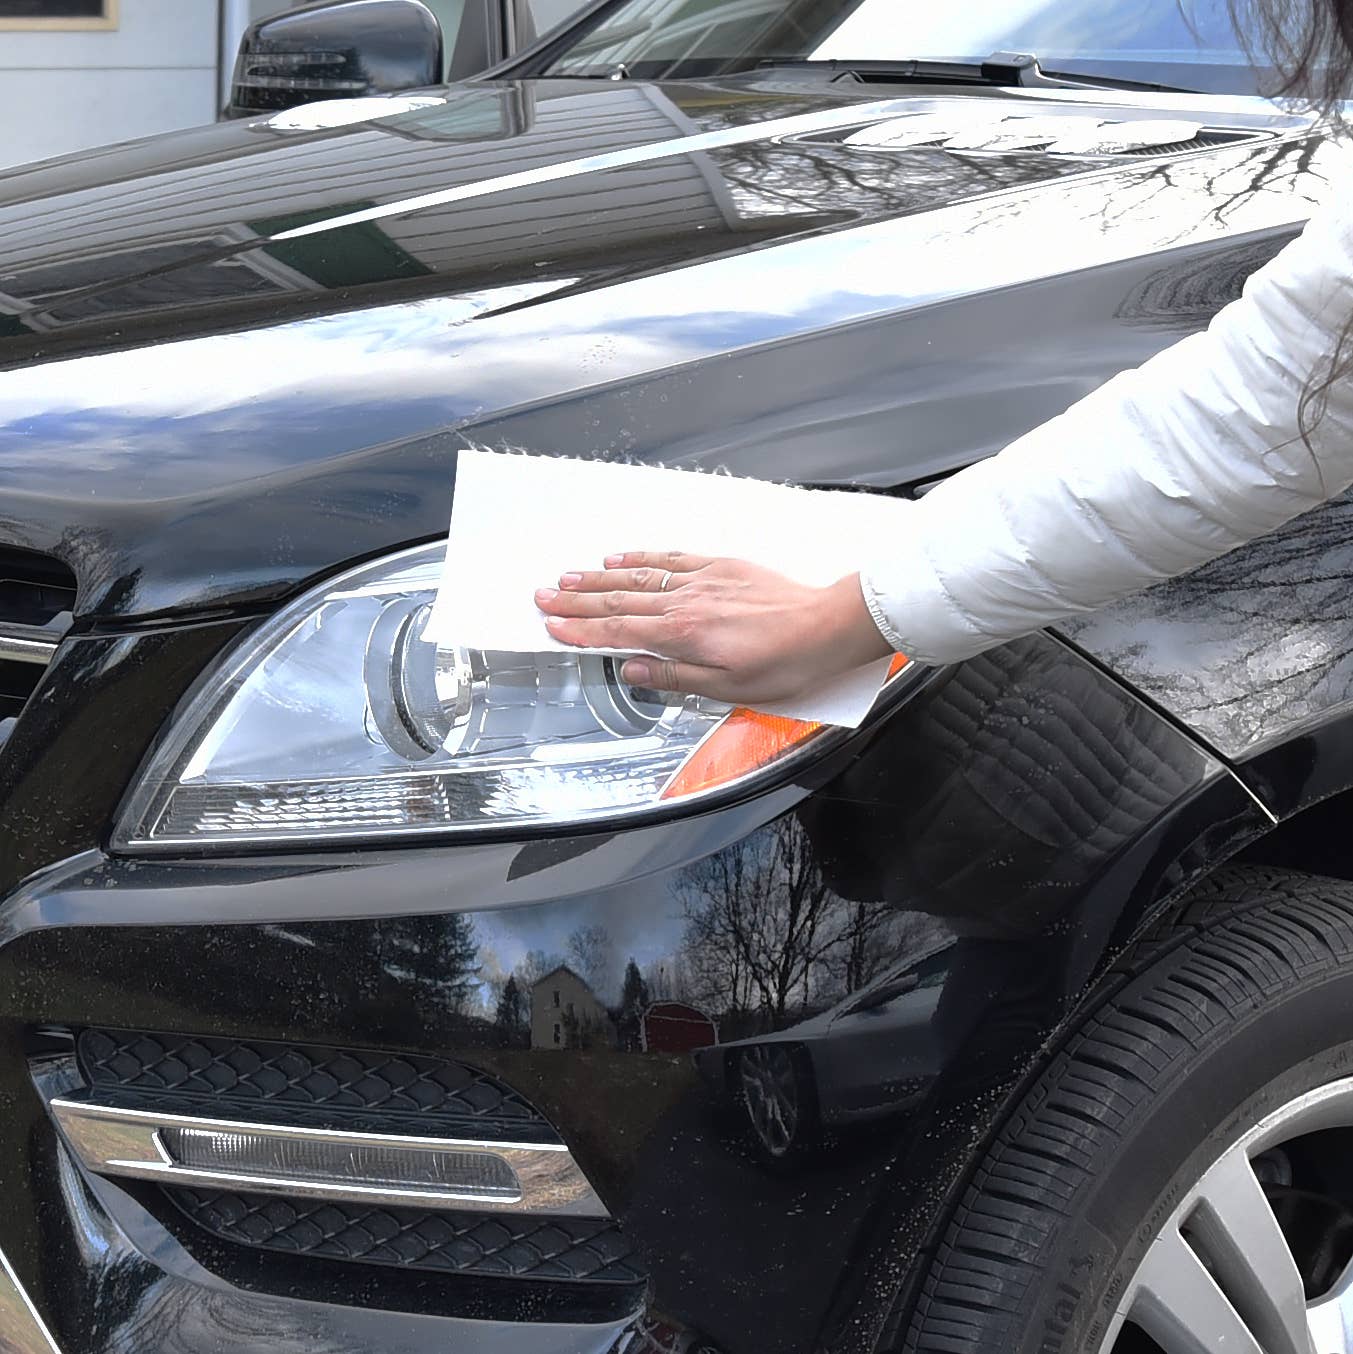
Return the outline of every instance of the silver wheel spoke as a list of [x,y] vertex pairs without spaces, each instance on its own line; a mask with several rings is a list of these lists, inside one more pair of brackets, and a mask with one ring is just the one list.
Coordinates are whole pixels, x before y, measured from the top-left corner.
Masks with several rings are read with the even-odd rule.
[[1158,1343],[1167,1354],[1266,1354],[1197,1255],[1171,1225],[1152,1245],[1136,1277],[1137,1286],[1131,1302],[1130,1318]]
[[1233,1149],[1208,1171],[1200,1183],[1197,1206],[1187,1225],[1211,1263],[1220,1284],[1229,1295],[1266,1354],[1312,1354],[1304,1291],[1296,1262],[1245,1152]]
[[1330,1292],[1313,1303],[1308,1310],[1308,1321],[1316,1354],[1353,1354],[1353,1264],[1350,1265]]
[[[1309,1135],[1337,1131],[1347,1136],[1353,1129],[1353,1077],[1343,1077],[1306,1091],[1275,1108],[1221,1154],[1193,1185],[1173,1195],[1173,1208],[1124,1291],[1098,1349],[1098,1354],[1116,1354],[1126,1325],[1146,1333],[1165,1354],[1353,1354],[1353,1261],[1348,1264],[1336,1283],[1307,1303],[1303,1274],[1273,1210],[1254,1163],[1262,1159],[1277,1185],[1293,1185],[1293,1167],[1286,1148]],[[1326,1233],[1308,1239],[1322,1246],[1339,1243],[1348,1213],[1334,1206]]]

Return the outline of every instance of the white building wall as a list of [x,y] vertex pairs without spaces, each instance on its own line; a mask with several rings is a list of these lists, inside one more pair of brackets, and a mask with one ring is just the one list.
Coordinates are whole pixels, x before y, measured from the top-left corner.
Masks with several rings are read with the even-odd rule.
[[[220,0],[120,0],[117,28],[105,31],[0,31],[0,168],[149,134],[212,121],[218,112]],[[263,0],[264,10],[281,7]]]
[[[0,30],[0,172],[11,166],[157,133],[212,122],[229,98],[230,79],[240,39],[249,24],[302,0],[117,0],[119,22],[113,30],[82,31]],[[583,0],[529,0],[538,30],[544,32],[578,10]],[[428,0],[452,42],[466,0]]]
[[570,1030],[585,1029],[590,1038],[607,1037],[610,1021],[605,1009],[587,984],[569,969],[561,967],[537,981],[532,988],[531,1045],[533,1049],[566,1048],[571,1045]]

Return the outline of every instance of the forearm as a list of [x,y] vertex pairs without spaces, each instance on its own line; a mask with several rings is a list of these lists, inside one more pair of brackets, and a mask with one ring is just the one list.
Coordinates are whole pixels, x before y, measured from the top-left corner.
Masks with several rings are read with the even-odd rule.
[[899,502],[887,538],[876,541],[861,587],[879,628],[894,646],[928,662],[949,662],[1117,599],[1204,562],[1278,526],[1353,482],[1353,403],[1346,381],[1337,384],[1309,448],[1297,427],[1300,395],[1310,377],[1325,367],[1353,310],[1353,257],[1346,213],[1326,211],[1298,240],[1251,280],[1242,299],[1222,312],[1206,333],[1193,336],[1111,383],[990,459],[962,472],[916,503]]

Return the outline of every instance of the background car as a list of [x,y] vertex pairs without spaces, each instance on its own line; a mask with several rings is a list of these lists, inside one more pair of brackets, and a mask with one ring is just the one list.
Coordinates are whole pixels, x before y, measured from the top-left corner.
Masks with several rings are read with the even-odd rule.
[[[605,658],[470,652],[421,640],[440,577],[459,452],[467,445],[666,463],[911,498],[1204,324],[1298,231],[1346,160],[1327,126],[1261,99],[1239,42],[1166,4],[916,15],[899,27],[896,3],[701,6],[608,2],[486,79],[381,101],[329,100],[36,166],[0,178],[0,1088],[0,1309],[12,1348],[617,1354],[647,1347],[736,1353],[1332,1351],[1347,1347],[1353,901],[1343,829],[1352,790],[1348,499],[1145,596],[942,670],[900,662],[859,731],[806,728],[625,686]],[[760,1048],[771,1087],[787,1044],[824,1120],[857,1091],[870,1121],[777,1156],[719,1071]],[[704,1047],[646,1028],[654,1007],[713,1032]]]

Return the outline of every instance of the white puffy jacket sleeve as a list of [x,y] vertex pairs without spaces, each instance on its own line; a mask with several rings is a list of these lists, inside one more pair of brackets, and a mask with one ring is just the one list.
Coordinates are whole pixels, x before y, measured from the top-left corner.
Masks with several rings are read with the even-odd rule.
[[1339,202],[1321,209],[1298,238],[1248,281],[1241,298],[1218,314],[1209,328],[1168,348],[1138,369],[1123,373],[1061,415],[940,485],[917,502],[897,502],[886,539],[876,542],[860,577],[866,601],[882,633],[899,650],[923,662],[948,663],[1107,603],[1192,568],[1273,529],[1353,484],[1353,379],[1332,387],[1326,411],[1307,447],[1298,430],[1298,404],[1309,377],[1326,373],[1344,327],[1353,317],[1353,210]]

